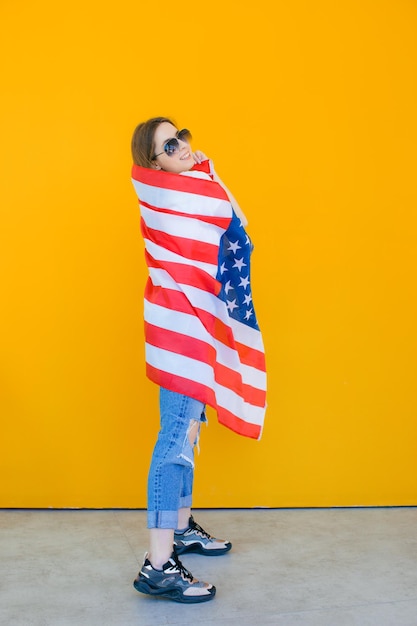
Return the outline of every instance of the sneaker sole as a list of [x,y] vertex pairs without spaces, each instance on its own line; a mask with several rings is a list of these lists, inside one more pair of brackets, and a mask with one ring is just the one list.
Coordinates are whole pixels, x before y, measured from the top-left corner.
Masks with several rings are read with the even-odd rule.
[[218,549],[205,549],[202,545],[197,543],[193,543],[188,546],[181,546],[175,545],[174,548],[177,555],[181,555],[187,552],[190,553],[195,553],[206,556],[220,556],[230,551],[232,547],[232,544],[224,548]]
[[140,580],[136,580],[132,583],[134,587],[138,592],[158,597],[162,597],[181,603],[199,603],[209,601],[215,597],[216,589],[213,585],[208,594],[199,596],[184,596],[179,589],[162,589],[150,587],[145,581]]

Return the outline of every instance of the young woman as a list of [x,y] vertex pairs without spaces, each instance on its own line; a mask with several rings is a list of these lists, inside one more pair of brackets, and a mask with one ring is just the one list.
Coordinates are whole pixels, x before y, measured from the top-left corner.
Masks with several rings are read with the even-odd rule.
[[[141,207],[141,225],[149,274],[145,297],[145,326],[147,374],[160,388],[160,413],[161,427],[153,453],[148,479],[148,527],[150,531],[150,546],[143,565],[133,584],[138,591],[186,603],[204,602],[214,598],[216,589],[212,584],[197,581],[177,557],[188,551],[210,556],[226,554],[232,546],[229,541],[213,537],[194,521],[191,512],[194,463],[194,447],[198,441],[201,423],[206,422],[205,405],[209,404],[217,410],[221,422],[238,432],[250,436],[259,436],[259,423],[246,426],[242,415],[248,402],[241,390],[247,388],[240,378],[233,381],[241,364],[232,349],[234,332],[228,327],[228,311],[238,306],[218,297],[228,284],[220,278],[226,266],[221,264],[221,250],[230,255],[229,243],[234,251],[247,246],[246,256],[238,259],[239,271],[249,265],[251,245],[243,227],[247,222],[235,199],[218,177],[204,153],[190,149],[190,131],[178,129],[170,119],[158,117],[137,125],[132,138],[133,171],[132,176]],[[240,276],[249,308],[251,300],[247,278]],[[250,317],[252,338],[257,326],[252,309],[247,308],[246,316]],[[248,421],[257,422],[259,410],[264,410],[265,401],[257,395],[256,417]],[[238,235],[236,241],[226,238],[232,225]],[[226,389],[233,378],[231,392]],[[218,356],[223,351],[227,351],[227,357]],[[222,374],[226,382],[218,383]],[[227,400],[218,400],[222,393]]]

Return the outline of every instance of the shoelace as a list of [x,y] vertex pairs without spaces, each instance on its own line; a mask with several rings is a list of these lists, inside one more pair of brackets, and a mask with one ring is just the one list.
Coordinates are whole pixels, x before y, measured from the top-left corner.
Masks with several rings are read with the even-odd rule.
[[179,559],[177,555],[175,553],[170,557],[170,561],[174,561],[176,568],[180,574],[184,579],[188,579],[190,583],[192,583],[194,579],[193,575],[188,571]]
[[190,530],[196,531],[202,535],[204,537],[208,539],[211,539],[211,535],[202,528],[199,524],[194,521],[193,517],[191,517],[190,520],[190,527],[189,525]]

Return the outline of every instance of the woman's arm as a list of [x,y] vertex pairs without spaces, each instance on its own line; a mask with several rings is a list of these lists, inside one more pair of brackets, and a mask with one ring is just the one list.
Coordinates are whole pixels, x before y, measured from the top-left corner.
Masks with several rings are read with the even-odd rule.
[[244,227],[247,226],[248,222],[246,217],[243,212],[236,200],[230,191],[220,179],[215,171],[213,171],[213,180],[222,186],[227,194],[235,212],[240,219]]
[[[236,199],[229,190],[224,183],[219,177],[213,166],[212,175],[215,182],[222,186],[225,191],[236,214],[240,219],[244,227],[248,225],[248,221],[245,215],[239,205]],[[207,161],[208,157],[200,150],[196,150],[193,154],[195,163],[202,163],[202,161]],[[213,160],[211,163],[213,164]]]
[[[226,193],[235,212],[240,219],[244,227],[247,226],[248,222],[246,217],[243,212],[236,200],[230,191],[218,176],[213,167],[212,173],[214,181],[221,185]],[[194,154],[194,159],[196,163],[200,163],[208,158],[205,154],[200,151],[196,151]]]

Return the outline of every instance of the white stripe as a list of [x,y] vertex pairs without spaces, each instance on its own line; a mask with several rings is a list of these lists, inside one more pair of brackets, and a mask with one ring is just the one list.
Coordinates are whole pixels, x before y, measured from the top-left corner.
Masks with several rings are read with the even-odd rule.
[[[223,228],[203,222],[197,218],[191,217],[180,216],[173,214],[159,212],[142,206],[141,213],[147,227],[163,232],[172,236],[178,236],[219,246],[220,239],[225,231]],[[188,235],[192,232],[192,238]]]
[[264,347],[263,343],[262,336],[259,330],[253,328],[233,318],[230,318],[230,325],[232,329],[234,337],[237,342],[241,343],[261,352],[264,352]]
[[235,371],[241,375],[243,383],[250,385],[261,390],[265,390],[266,386],[266,373],[253,367],[241,364],[238,354],[236,351],[217,340],[204,328],[199,319],[192,314],[188,314],[176,311],[150,302],[145,299],[144,312],[145,321],[153,325],[168,331],[177,332],[204,342],[214,347],[216,351],[216,361],[220,364]]
[[152,284],[155,286],[160,286],[169,289],[177,291],[182,291],[179,286],[179,285],[164,268],[159,268],[149,267],[149,274],[151,278]]
[[159,261],[177,263],[196,267],[206,272],[211,276],[215,278],[217,274],[218,264],[211,264],[200,261],[197,261],[193,259],[189,259],[183,256],[170,251],[164,247],[156,244],[145,238],[144,240],[146,249],[153,258]]
[[194,178],[198,178],[210,181],[212,182],[213,180],[208,173],[202,171],[196,170],[188,170],[190,171],[181,172],[180,175]]
[[172,310],[150,302],[145,299],[144,308],[144,318],[146,322],[161,328],[186,335],[198,339],[207,343],[211,343],[211,336],[201,323],[201,321],[194,315]]
[[265,372],[256,368],[252,366],[242,364],[240,365],[242,376],[242,380],[247,384],[258,389],[265,391],[266,389],[266,383],[267,381]]
[[134,187],[139,199],[155,207],[181,213],[186,213],[191,215],[195,215],[232,218],[232,206],[227,199],[221,199],[184,191],[179,191],[152,186],[132,179]]
[[165,350],[146,343],[145,345],[146,355],[146,362],[150,364],[154,368],[189,379],[209,387],[213,388],[215,383],[214,378],[214,373],[212,367],[198,360]]
[[215,392],[217,404],[241,419],[246,422],[262,426],[265,409],[251,405],[246,402],[237,394],[231,390],[219,384],[214,380],[212,368],[197,360],[146,344],[146,360],[152,367],[176,376],[180,372],[182,377],[212,388]]

